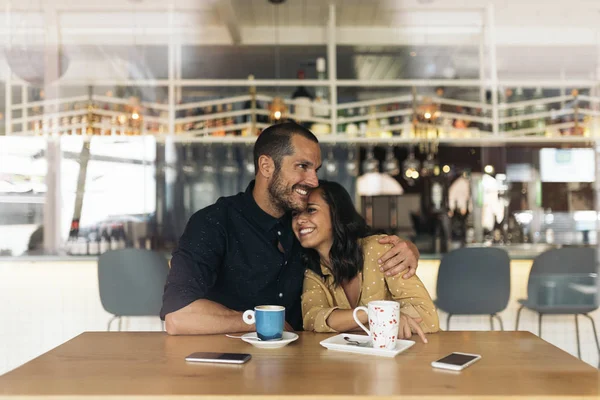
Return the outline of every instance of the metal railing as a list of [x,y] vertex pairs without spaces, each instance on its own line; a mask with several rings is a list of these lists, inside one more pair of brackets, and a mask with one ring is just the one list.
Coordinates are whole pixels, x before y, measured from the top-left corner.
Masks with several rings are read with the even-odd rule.
[[[250,94],[184,102],[173,106],[168,104],[97,94],[13,104],[10,111],[21,115],[11,118],[11,135],[80,135],[84,136],[155,135],[159,141],[170,135],[180,141],[205,141],[214,142],[251,141],[264,127],[281,120],[292,119],[312,129],[327,142],[377,141],[398,143],[420,141],[460,142],[468,139],[478,141],[594,141],[600,137],[600,98],[574,91],[569,95],[543,97],[536,92],[537,98],[509,102],[501,101],[497,104],[497,130],[493,125],[494,106],[486,102],[452,98],[441,95],[418,94],[416,84],[411,94],[395,95],[372,99],[333,104],[311,102],[307,104],[306,100],[287,99],[265,93],[256,93],[263,85],[250,86]],[[171,113],[176,116],[172,120],[168,117]],[[341,80],[337,86],[345,86]],[[470,82],[461,82],[470,87]]]

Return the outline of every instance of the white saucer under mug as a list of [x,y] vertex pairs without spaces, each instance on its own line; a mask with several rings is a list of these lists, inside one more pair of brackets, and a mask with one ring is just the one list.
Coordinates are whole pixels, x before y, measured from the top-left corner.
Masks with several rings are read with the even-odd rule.
[[282,338],[283,339],[279,340],[263,341],[258,338],[256,332],[248,333],[241,336],[241,339],[246,342],[249,343],[258,348],[272,349],[281,348],[298,339],[299,336],[296,333],[283,331]]

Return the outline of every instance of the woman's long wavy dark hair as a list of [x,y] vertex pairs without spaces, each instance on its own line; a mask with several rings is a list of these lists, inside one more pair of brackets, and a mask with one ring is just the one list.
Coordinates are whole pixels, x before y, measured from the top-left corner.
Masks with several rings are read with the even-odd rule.
[[[364,219],[356,210],[349,194],[344,187],[337,183],[323,180],[319,180],[319,190],[322,197],[329,206],[332,227],[333,243],[330,252],[330,263],[329,267],[334,279],[334,286],[338,286],[344,281],[354,278],[363,268],[363,252],[358,240],[372,234],[372,231]],[[308,268],[323,276],[320,266],[320,257],[315,249],[305,249],[304,260]]]

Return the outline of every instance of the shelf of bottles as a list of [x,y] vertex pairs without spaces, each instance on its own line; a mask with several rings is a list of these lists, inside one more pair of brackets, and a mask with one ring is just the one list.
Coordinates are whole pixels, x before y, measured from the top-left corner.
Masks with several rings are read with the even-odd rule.
[[65,242],[64,250],[68,255],[77,256],[97,256],[111,250],[117,250],[129,247],[135,247],[127,235],[124,224],[116,222],[99,224],[87,227],[79,227],[78,221],[74,221],[71,226],[66,244]]
[[[382,172],[393,177],[400,177],[411,187],[422,181],[435,210],[439,209],[439,187],[452,168],[436,158],[439,144],[474,145],[541,142],[580,142],[586,146],[599,138],[600,98],[575,90],[561,94],[555,89],[519,88],[500,90],[497,108],[488,103],[452,98],[441,88],[433,92],[414,88],[411,92],[371,99],[333,104],[323,101],[323,96],[293,96],[284,98],[261,92],[259,87],[250,87],[247,94],[196,101],[185,101],[175,105],[143,101],[138,97],[117,96],[109,93],[39,101],[13,105],[14,112],[25,111],[12,120],[13,126],[21,129],[12,135],[50,137],[75,136],[89,140],[93,138],[152,137],[158,142],[169,140],[183,145],[181,171],[188,187],[184,196],[184,208],[188,214],[213,202],[216,198],[206,198],[205,193],[227,195],[244,189],[240,184],[252,178],[253,164],[250,145],[264,128],[275,122],[292,119],[312,130],[323,144],[324,179],[345,180],[345,185],[351,193],[357,193],[359,173]],[[91,227],[80,227],[75,219],[65,249],[72,255],[96,255],[108,250],[126,247],[144,247],[157,248],[147,236],[131,235],[138,230],[115,221],[107,221]],[[409,147],[408,157],[402,162],[393,155],[396,144]],[[374,157],[374,146],[384,147],[387,155],[381,162]],[[361,161],[355,144],[365,148],[365,158]],[[426,157],[421,162],[415,155],[417,150]],[[204,146],[200,144],[220,144],[227,146]],[[199,165],[198,159],[206,160]]]
[[22,128],[11,134],[51,136],[63,135],[110,136],[153,135],[159,141],[169,139],[185,142],[252,142],[262,129],[275,122],[292,119],[309,128],[325,142],[409,143],[423,140],[443,143],[500,142],[505,143],[525,141],[588,142],[600,137],[594,126],[600,119],[600,97],[579,94],[577,90],[558,96],[545,96],[541,88],[525,90],[521,88],[500,90],[497,111],[497,134],[494,134],[493,106],[487,103],[455,99],[445,96],[443,88],[430,95],[418,94],[415,88],[410,94],[333,105],[318,99],[295,98],[291,99],[257,93],[257,87],[250,87],[249,94],[245,95],[177,104],[172,111],[168,104],[145,102],[136,97],[122,98],[110,94],[72,97],[52,101],[41,101],[14,105],[12,110],[26,110],[25,117],[12,119],[13,126]]

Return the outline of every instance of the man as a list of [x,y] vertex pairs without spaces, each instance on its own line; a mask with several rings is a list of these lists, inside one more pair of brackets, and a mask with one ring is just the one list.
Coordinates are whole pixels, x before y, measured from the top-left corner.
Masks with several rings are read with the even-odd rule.
[[[317,171],[322,164],[318,139],[308,130],[294,123],[284,123],[266,128],[257,139],[254,149],[255,179],[243,193],[219,199],[216,203],[197,212],[191,217],[173,255],[163,297],[161,318],[165,319],[167,332],[174,335],[187,334],[207,334],[255,331],[254,327],[242,321],[242,312],[258,305],[283,305],[286,309],[286,330],[302,330],[301,297],[304,269],[301,259],[302,248],[294,236],[291,226],[291,211],[306,209],[309,191],[318,187]],[[395,247],[382,256],[382,272],[394,276],[409,267],[405,277],[413,276],[417,267],[418,251],[413,244],[392,236],[382,239],[382,243],[394,243]]]

